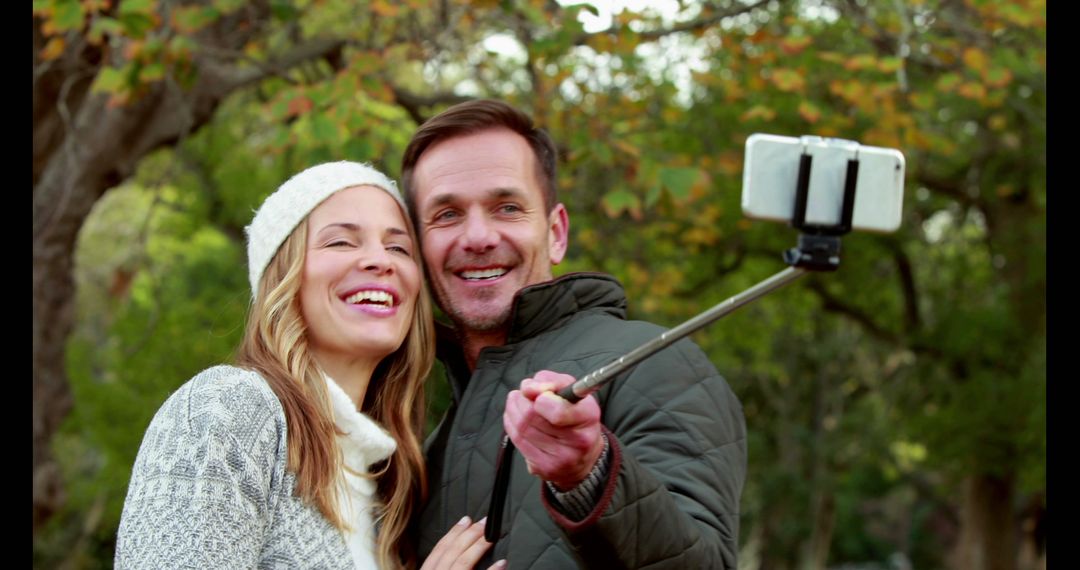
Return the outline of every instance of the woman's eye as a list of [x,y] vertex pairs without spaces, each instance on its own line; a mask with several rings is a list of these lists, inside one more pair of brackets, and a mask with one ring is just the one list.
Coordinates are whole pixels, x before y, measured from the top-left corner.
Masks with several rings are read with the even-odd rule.
[[401,253],[408,256],[411,256],[411,253],[409,249],[403,246],[399,245],[389,245],[386,249],[393,252],[397,253]]

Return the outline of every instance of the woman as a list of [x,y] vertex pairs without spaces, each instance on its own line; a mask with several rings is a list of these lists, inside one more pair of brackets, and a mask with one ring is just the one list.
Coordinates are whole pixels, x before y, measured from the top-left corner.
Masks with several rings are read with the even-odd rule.
[[[175,392],[160,409],[147,430],[134,467],[117,539],[116,567],[285,568],[394,568],[416,564],[406,530],[412,510],[427,494],[421,443],[424,416],[423,384],[432,364],[434,342],[430,301],[424,284],[416,236],[395,183],[370,166],[345,161],[314,166],[289,179],[261,205],[247,231],[250,282],[254,296],[235,365],[206,369]],[[481,522],[454,526],[424,567],[446,566],[456,561],[470,567],[486,551]]]

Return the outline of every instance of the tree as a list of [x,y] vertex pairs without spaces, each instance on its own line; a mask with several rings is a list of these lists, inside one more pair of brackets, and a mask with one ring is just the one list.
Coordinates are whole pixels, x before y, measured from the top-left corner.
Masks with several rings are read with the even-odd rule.
[[130,176],[142,158],[157,148],[173,145],[206,123],[225,96],[271,75],[316,58],[333,57],[342,42],[324,39],[292,45],[286,53],[270,53],[250,61],[243,51],[255,42],[264,42],[273,17],[269,2],[194,2],[159,7],[153,2],[87,2],[38,0],[34,5],[34,174],[33,310],[34,402],[33,407],[34,529],[48,518],[62,500],[56,465],[49,453],[49,440],[72,405],[64,370],[64,346],[72,326],[73,308],[72,254],[79,229],[97,200],[108,190]]

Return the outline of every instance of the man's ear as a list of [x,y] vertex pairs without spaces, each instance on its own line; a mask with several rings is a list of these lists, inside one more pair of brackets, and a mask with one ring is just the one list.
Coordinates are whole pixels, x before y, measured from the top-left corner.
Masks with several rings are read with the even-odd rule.
[[568,246],[568,239],[569,223],[567,210],[562,203],[558,203],[552,210],[549,216],[549,257],[552,265],[556,265],[560,263],[564,257]]

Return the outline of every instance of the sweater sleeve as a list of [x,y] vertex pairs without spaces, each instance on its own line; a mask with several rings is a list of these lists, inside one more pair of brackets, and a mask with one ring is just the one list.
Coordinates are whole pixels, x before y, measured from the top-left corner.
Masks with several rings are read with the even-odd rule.
[[276,457],[284,451],[284,424],[280,404],[258,376],[234,368],[218,367],[198,376],[172,395],[156,414],[145,435],[134,466],[118,534],[115,564],[117,568],[256,568],[267,532],[272,508],[272,487],[282,480],[276,471]]
[[599,503],[583,521],[573,521],[557,512],[544,497],[549,514],[562,527],[575,551],[589,567],[662,568],[736,568],[738,541],[738,505],[746,469],[745,421],[737,398],[698,347],[685,340],[639,365],[629,376],[616,380],[604,406],[604,423],[609,432],[612,457],[610,471]]

